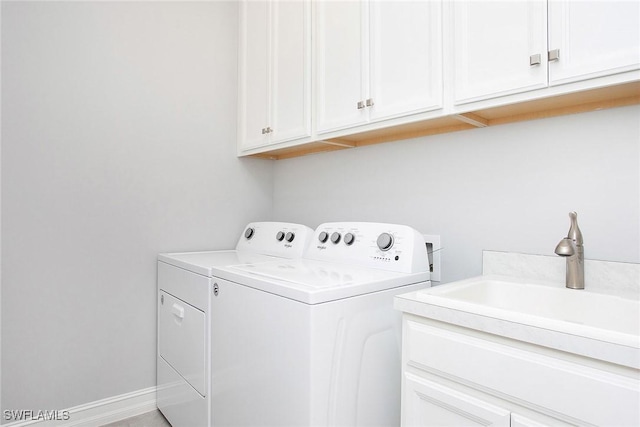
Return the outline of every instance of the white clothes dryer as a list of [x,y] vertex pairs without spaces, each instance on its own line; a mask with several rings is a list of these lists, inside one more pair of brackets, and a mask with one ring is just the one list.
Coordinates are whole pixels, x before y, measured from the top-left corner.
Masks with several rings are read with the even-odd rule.
[[304,258],[240,264],[217,268],[215,282],[220,292],[211,295],[212,341],[216,347],[212,354],[212,427],[233,426],[349,426],[396,426],[400,424],[401,368],[401,316],[393,307],[394,295],[431,286],[428,259],[423,237],[414,229],[401,224],[351,223],[327,223],[317,227]]
[[257,264],[276,260],[300,258],[307,247],[314,230],[299,224],[271,222],[256,222],[246,226],[234,250],[225,250],[204,252],[160,254],[158,258],[158,336],[157,359],[157,406],[173,427],[204,427],[210,425],[211,415],[211,352],[216,350],[217,344],[211,341],[211,300],[217,294],[215,274],[216,267],[228,265]]

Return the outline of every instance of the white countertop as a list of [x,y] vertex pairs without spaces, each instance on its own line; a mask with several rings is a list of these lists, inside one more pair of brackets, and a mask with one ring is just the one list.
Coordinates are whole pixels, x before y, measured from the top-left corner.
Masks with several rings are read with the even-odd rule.
[[[446,298],[447,292],[460,289],[489,281],[498,282],[502,285],[511,284],[515,287],[537,285],[546,286],[540,290],[544,297],[552,298],[544,292],[564,292],[564,289],[550,290],[550,284],[501,276],[487,275],[400,295],[395,297],[394,307],[402,312],[525,342],[596,359],[633,368],[640,369],[640,338],[635,324],[621,332],[607,330],[596,323],[592,325],[583,325],[575,322],[558,320],[545,316],[544,310],[528,310],[525,305],[516,310],[465,301],[458,298]],[[638,301],[619,299],[604,296],[606,303],[611,303],[615,307],[616,302],[631,308],[631,321],[637,323],[636,314]],[[583,291],[571,290],[569,295],[574,295],[578,305],[581,299],[591,298],[591,295],[574,293]],[[537,304],[544,304],[544,300],[530,302],[532,309]]]

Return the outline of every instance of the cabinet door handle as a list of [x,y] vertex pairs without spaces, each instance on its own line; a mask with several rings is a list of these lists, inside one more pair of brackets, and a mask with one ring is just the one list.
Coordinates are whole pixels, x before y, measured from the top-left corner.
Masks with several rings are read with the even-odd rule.
[[372,98],[370,98],[366,100],[366,106],[369,107],[373,106],[374,104],[374,102]]
[[273,132],[273,130],[269,127],[268,126],[265,130],[265,134],[266,132],[267,134]]
[[362,101],[358,101],[357,105],[357,109],[361,109],[365,108],[365,103]]
[[538,65],[541,64],[541,54],[535,54],[530,56],[530,66]]
[[263,135],[266,134],[266,128],[262,128],[262,133]]
[[559,49],[553,49],[548,52],[548,61],[556,61],[560,59]]

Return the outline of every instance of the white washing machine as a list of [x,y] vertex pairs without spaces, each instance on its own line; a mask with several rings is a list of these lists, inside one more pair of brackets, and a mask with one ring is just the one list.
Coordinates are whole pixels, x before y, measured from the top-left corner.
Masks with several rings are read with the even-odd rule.
[[429,264],[424,239],[418,232],[407,226],[372,223],[326,223],[317,228],[304,258],[232,265],[215,269],[218,294],[212,294],[211,312],[213,349],[212,354],[212,427],[243,426],[349,426],[396,426],[400,425],[401,316],[393,307],[393,296],[430,286]]
[[234,250],[187,253],[159,254],[158,259],[158,339],[157,362],[157,406],[174,427],[204,427],[209,425],[211,418],[211,352],[216,350],[217,344],[211,342],[211,297],[216,294],[215,267],[227,265],[257,264],[276,260],[300,258],[307,247],[313,232],[310,228],[297,224],[270,222],[250,223],[244,230]]

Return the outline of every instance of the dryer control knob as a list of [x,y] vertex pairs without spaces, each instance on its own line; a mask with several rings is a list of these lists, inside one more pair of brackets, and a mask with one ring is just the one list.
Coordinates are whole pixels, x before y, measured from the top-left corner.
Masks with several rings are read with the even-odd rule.
[[322,243],[328,242],[327,241],[329,237],[328,233],[324,231],[322,231],[318,236],[318,240]]
[[335,244],[337,244],[340,242],[341,238],[341,237],[340,233],[336,232],[333,232],[331,236],[331,242]]
[[392,235],[388,233],[381,233],[377,239],[377,245],[380,250],[385,251],[389,250],[393,245],[394,241]]
[[249,228],[246,229],[244,235],[247,240],[251,239],[254,235],[255,231],[254,228],[249,227]]
[[286,234],[282,231],[280,231],[276,234],[276,238],[278,241],[282,241],[284,239],[285,235]]
[[285,236],[285,240],[288,242],[292,242],[293,241],[295,237],[295,233],[291,232],[287,232]]
[[354,234],[350,233],[346,233],[344,237],[344,243],[349,246],[353,244],[355,240],[355,238]]

